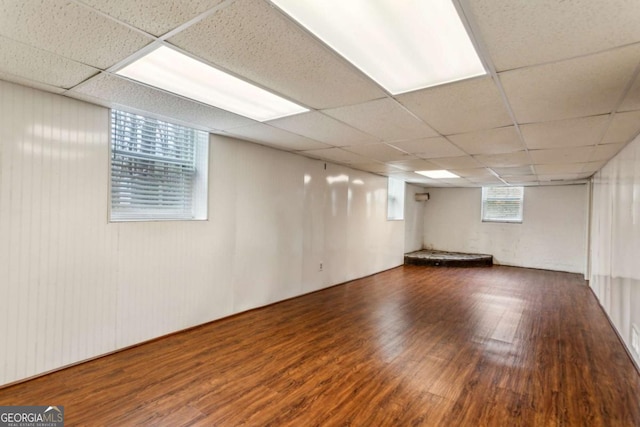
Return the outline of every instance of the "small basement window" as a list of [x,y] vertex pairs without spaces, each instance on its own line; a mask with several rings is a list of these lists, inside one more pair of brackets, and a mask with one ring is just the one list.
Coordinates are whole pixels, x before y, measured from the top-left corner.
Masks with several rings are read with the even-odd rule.
[[389,177],[388,180],[388,202],[387,209],[388,207],[387,218],[389,220],[404,220],[404,209],[405,187],[404,181]]
[[502,222],[521,223],[523,220],[523,205],[524,187],[503,187],[482,187],[482,222]]
[[110,221],[155,220],[189,220],[206,219],[207,187],[208,134],[205,132],[151,118],[116,110],[111,110],[111,145],[110,149],[111,195]]

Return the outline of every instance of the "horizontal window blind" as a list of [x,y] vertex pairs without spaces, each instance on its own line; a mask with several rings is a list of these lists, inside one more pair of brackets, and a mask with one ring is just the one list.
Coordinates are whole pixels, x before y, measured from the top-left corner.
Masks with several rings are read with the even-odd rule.
[[482,221],[505,222],[522,222],[523,218],[523,203],[524,187],[482,187]]
[[207,138],[207,133],[178,125],[117,110],[112,110],[111,117],[111,220],[176,219],[190,219],[194,218],[193,203],[193,189],[196,172],[196,160],[198,141]]

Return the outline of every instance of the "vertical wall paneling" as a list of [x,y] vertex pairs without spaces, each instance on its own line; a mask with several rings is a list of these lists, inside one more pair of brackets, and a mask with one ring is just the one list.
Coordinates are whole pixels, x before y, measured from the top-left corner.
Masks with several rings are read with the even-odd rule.
[[640,355],[632,349],[632,326],[640,327],[640,265],[637,258],[640,253],[640,138],[636,138],[593,177],[592,215],[590,255],[591,267],[591,287],[636,361],[640,366]]
[[524,200],[523,222],[519,224],[487,222],[481,222],[481,188],[430,188],[431,199],[425,203],[424,246],[433,249],[475,253],[485,253],[493,255],[496,263],[501,264],[573,272],[584,274],[586,265],[585,260],[587,214],[585,207],[587,200],[586,185],[561,185],[551,186],[525,187]]
[[68,98],[0,81],[0,343],[0,386],[212,320],[400,265],[404,248],[404,221],[386,221],[386,178],[329,164],[284,152],[217,135],[210,135],[209,150],[208,217],[207,221],[108,222],[109,156],[109,110]]

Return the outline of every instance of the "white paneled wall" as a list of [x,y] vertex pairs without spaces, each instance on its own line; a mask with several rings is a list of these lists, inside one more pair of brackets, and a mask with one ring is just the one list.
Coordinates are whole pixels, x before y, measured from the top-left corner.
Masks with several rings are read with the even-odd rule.
[[640,333],[640,265],[638,258],[640,251],[640,138],[635,139],[594,176],[593,184],[591,236],[591,276],[590,285],[638,364],[640,366],[640,354],[632,350],[632,326]]
[[404,251],[404,221],[386,221],[386,178],[325,163],[220,136],[211,136],[208,221],[109,223],[107,218],[108,196],[108,111],[104,108],[0,81],[0,343],[0,386],[198,324],[401,265]]
[[425,203],[424,247],[441,250],[492,254],[495,262],[501,264],[581,273],[585,274],[585,263],[588,195],[586,185],[549,186],[525,187],[522,224],[486,222],[481,221],[481,188],[433,188],[428,190],[432,198]]
[[424,211],[427,201],[419,202],[415,200],[415,194],[429,192],[424,188],[413,185],[407,184],[405,195],[405,246],[404,251],[406,253],[422,249],[424,230]]

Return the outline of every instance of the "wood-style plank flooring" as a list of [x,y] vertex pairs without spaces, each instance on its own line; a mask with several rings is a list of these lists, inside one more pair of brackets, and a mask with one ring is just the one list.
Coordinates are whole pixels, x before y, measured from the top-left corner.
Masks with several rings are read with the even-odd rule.
[[579,275],[508,267],[464,269],[405,266],[353,282],[218,321],[21,384],[0,390],[0,405],[65,405],[66,425],[93,425],[317,426],[640,426],[640,378],[589,289]]

